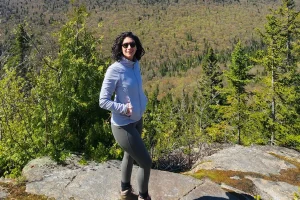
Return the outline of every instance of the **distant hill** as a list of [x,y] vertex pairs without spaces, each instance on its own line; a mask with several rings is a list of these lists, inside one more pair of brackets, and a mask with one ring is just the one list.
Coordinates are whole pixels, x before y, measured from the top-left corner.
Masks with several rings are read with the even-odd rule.
[[[236,38],[240,38],[245,41],[255,38],[254,28],[262,28],[268,10],[279,5],[280,1],[224,1],[219,0],[213,1],[204,0],[202,1],[192,1],[166,0],[162,1],[146,0],[129,1],[103,0],[94,1],[86,0],[82,0],[74,5],[82,4],[86,6],[91,15],[89,24],[91,28],[96,30],[98,34],[104,36],[103,43],[103,54],[109,55],[110,48],[112,41],[116,35],[123,31],[130,30],[140,36],[147,51],[145,58],[148,62],[159,59],[163,60],[174,57],[175,52],[181,56],[186,56],[193,55],[203,48],[203,40],[207,40],[215,47],[221,50],[231,49],[232,45]],[[12,29],[17,23],[21,23],[25,20],[30,24],[35,32],[50,32],[61,26],[67,19],[66,14],[71,11],[71,1],[65,0],[49,1],[51,0],[0,0],[0,6],[1,26],[0,35],[5,36],[10,34]],[[100,21],[103,27],[98,30],[97,25]]]
[[[196,0],[192,1],[184,0],[165,0],[161,1],[155,0],[93,0],[80,0],[73,4],[76,5],[84,4],[90,13],[88,24],[90,29],[94,30],[98,38],[103,36],[101,50],[104,57],[109,57],[112,43],[114,39],[120,32],[127,31],[132,31],[140,37],[144,46],[146,53],[142,60],[142,69],[145,86],[149,91],[151,86],[162,79],[161,75],[158,72],[162,64],[168,62],[172,62],[178,59],[184,59],[195,56],[202,55],[207,43],[219,52],[230,53],[235,43],[239,39],[246,45],[251,45],[253,41],[259,40],[255,28],[262,29],[270,9],[278,7],[282,1],[276,0],[270,0],[266,1],[256,0]],[[66,0],[0,0],[0,43],[9,38],[15,25],[26,20],[30,26],[31,31],[40,39],[41,44],[47,45],[52,44],[49,37],[51,32],[59,29],[67,21],[67,14],[72,10],[72,1]],[[180,73],[180,78],[176,77],[164,78],[165,82],[169,82],[171,88],[174,81],[179,88],[187,84],[192,77],[185,73]],[[300,1],[296,0],[297,7],[299,7]],[[97,27],[100,22],[101,27]],[[43,47],[46,49],[51,47]]]

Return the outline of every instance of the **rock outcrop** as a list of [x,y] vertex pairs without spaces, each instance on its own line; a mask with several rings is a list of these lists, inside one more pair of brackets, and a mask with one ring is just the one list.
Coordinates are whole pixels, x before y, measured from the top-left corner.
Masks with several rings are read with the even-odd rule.
[[[290,149],[280,147],[268,146],[258,146],[246,147],[237,145],[232,147],[224,149],[210,156],[208,156],[200,160],[196,163],[194,169],[189,173],[192,174],[200,170],[212,170],[241,172],[245,174],[245,178],[251,181],[256,192],[262,199],[283,200],[288,200],[292,199],[294,194],[300,192],[300,153]],[[238,179],[241,177],[230,177]]]
[[[121,173],[120,172],[120,161],[112,160],[102,164],[91,162],[85,166],[78,165],[78,157],[73,157],[67,160],[67,165],[63,166],[58,165],[46,157],[38,159],[34,160],[27,164],[23,171],[24,176],[27,178],[26,191],[30,193],[45,195],[60,200],[74,199],[83,200],[117,200],[119,196],[120,180]],[[152,170],[151,172],[149,193],[152,195],[153,200],[157,200],[180,199],[184,200],[193,199],[194,197],[207,196],[215,197],[227,199],[228,198],[238,200],[233,195],[220,188],[217,184],[207,180],[200,180],[189,176],[157,170]],[[136,181],[137,166],[135,166],[133,170],[132,183],[135,190],[137,190]]]
[[[263,146],[259,146],[245,147],[236,145],[221,150],[210,156],[205,157],[195,164],[193,169],[189,172],[184,174],[179,174],[156,170],[152,170],[150,179],[149,190],[153,200],[223,200],[228,199],[233,200],[254,199],[254,195],[260,195],[261,199],[285,200],[289,200],[293,198],[294,193],[299,193],[300,181],[300,153],[286,148]],[[27,178],[26,191],[30,193],[44,195],[60,200],[117,200],[119,196],[120,180],[120,161],[113,160],[103,163],[90,162],[86,165],[79,165],[79,157],[73,156],[67,160],[65,165],[59,165],[47,157],[36,159],[29,162],[23,170],[23,175]],[[238,172],[237,174],[245,173],[244,177],[237,175],[229,177],[238,181],[245,179],[250,182],[255,192],[251,193],[239,189],[226,183],[214,182],[214,180],[206,178],[200,179],[192,177],[202,170],[217,170],[227,172]],[[136,178],[137,166],[134,166],[132,181],[133,187],[137,192]],[[291,175],[293,181],[288,180]],[[271,178],[275,176],[276,180]],[[286,173],[291,171],[294,173]]]

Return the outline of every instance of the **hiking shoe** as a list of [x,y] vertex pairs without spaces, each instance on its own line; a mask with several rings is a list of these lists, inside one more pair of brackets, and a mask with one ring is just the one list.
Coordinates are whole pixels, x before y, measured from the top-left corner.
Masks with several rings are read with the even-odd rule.
[[148,194],[148,197],[144,199],[143,199],[139,196],[138,200],[151,200],[151,198]]
[[130,188],[130,189],[123,191],[120,192],[120,199],[123,200],[138,200],[138,195],[134,193],[133,188]]

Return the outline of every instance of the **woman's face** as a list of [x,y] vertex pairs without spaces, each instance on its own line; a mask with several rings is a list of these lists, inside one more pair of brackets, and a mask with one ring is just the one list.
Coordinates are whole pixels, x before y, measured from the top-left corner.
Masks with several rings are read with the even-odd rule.
[[137,49],[135,41],[131,38],[130,37],[126,37],[123,41],[122,46],[122,52],[125,58],[129,60],[133,60],[135,54]]

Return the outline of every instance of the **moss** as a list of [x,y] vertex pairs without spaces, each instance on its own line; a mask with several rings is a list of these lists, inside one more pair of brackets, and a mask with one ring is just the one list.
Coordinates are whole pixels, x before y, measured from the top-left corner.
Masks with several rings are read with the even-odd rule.
[[[278,181],[285,182],[292,185],[299,186],[300,188],[300,163],[293,159],[282,156],[277,155],[273,153],[269,153],[272,155],[280,159],[292,164],[296,167],[283,170],[281,170],[279,174],[271,174],[268,176],[257,173],[250,172],[230,171],[232,170],[227,171],[223,170],[206,170],[202,169],[191,175],[194,177],[199,179],[208,178],[215,182],[220,184],[224,183],[238,189],[251,194],[255,195],[255,188],[253,182],[245,177],[248,176],[264,179],[266,180],[278,182]],[[232,179],[233,176],[238,176],[240,179]]]
[[8,194],[9,194],[6,200],[16,200],[14,199],[23,200],[54,200],[54,198],[48,198],[42,195],[38,195],[30,194],[26,192],[25,193],[26,186],[25,182],[20,183],[16,184],[10,183],[1,183],[0,181],[0,186],[6,189]]
[[281,170],[280,173],[280,175],[270,175],[270,179],[276,181],[282,181],[291,184],[291,185],[295,185],[300,187],[300,164],[296,159],[292,159],[287,157],[278,155],[274,153],[270,153],[271,155],[276,157],[289,163],[293,164],[296,167],[294,168],[290,168],[285,170]]
[[[230,171],[216,170],[200,170],[193,174],[191,175],[194,177],[200,179],[204,178],[208,178],[215,182],[219,184],[224,183],[238,189],[248,193],[253,194],[255,193],[255,189],[254,185],[251,180],[250,180],[244,177],[248,175],[249,175],[262,178],[261,177],[261,175],[254,173],[246,173],[237,171],[233,171],[229,170]],[[240,178],[238,179],[232,179],[233,176],[237,176]]]

